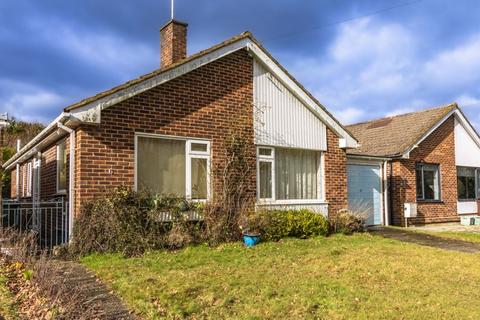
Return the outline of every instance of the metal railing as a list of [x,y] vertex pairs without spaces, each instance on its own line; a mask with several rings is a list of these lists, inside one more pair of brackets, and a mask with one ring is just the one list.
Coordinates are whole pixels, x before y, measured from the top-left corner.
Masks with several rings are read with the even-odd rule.
[[39,246],[43,248],[51,248],[68,242],[69,238],[68,203],[62,198],[49,201],[45,201],[37,203],[13,200],[3,200],[0,223],[0,228],[5,229],[12,229],[21,232],[33,232],[37,237]]

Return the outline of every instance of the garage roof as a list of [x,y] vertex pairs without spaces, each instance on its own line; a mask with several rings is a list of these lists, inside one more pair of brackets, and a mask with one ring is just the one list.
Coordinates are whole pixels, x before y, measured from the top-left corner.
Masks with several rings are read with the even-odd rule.
[[346,127],[359,141],[360,147],[356,149],[349,149],[347,154],[377,157],[399,157],[409,152],[426,135],[440,123],[444,121],[449,116],[459,109],[456,103],[451,104],[426,110],[404,114],[396,116],[383,118],[351,125]]

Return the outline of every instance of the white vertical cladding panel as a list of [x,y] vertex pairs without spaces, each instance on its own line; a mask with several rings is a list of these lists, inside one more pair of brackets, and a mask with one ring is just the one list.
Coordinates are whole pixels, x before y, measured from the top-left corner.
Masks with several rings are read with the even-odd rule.
[[457,166],[476,167],[480,167],[480,148],[463,126],[459,121],[455,119],[455,150],[456,164]]
[[326,139],[326,125],[314,114],[307,107],[261,64],[255,60],[254,67],[254,84],[255,140],[256,144],[318,150],[326,150],[327,146]]

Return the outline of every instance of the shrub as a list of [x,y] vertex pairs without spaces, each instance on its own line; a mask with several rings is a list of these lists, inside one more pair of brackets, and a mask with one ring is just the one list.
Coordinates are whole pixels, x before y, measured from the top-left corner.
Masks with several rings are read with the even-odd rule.
[[[114,190],[104,198],[87,203],[83,208],[81,214],[77,219],[74,226],[73,241],[69,248],[69,253],[79,257],[94,252],[120,252],[126,255],[137,255],[149,250],[165,248],[177,248],[193,241],[194,235],[183,236],[179,235],[180,231],[191,231],[196,230],[189,225],[196,223],[184,221],[182,213],[189,210],[197,210],[196,206],[178,198],[165,196],[153,196],[147,192],[135,192],[126,188],[119,188]],[[166,212],[172,217],[172,222],[164,222],[158,217]]]
[[331,231],[333,233],[341,233],[349,235],[355,232],[363,232],[366,227],[366,222],[368,215],[363,212],[356,212],[344,209],[339,211],[334,217],[330,219]]
[[309,210],[304,209],[302,210],[290,210],[286,211],[282,210],[269,210],[261,211],[256,214],[253,214],[249,221],[250,226],[254,226],[253,229],[257,230],[261,233],[262,239],[276,241],[286,237],[307,238],[315,236],[324,236],[328,235],[329,226],[328,222],[324,216]]

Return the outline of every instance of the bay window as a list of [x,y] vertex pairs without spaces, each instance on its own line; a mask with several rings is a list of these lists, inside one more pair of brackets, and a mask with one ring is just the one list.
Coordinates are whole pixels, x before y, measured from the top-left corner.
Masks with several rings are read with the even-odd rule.
[[209,141],[189,140],[159,136],[147,135],[136,135],[136,186],[137,190],[147,190],[156,194],[171,195],[182,197],[192,200],[207,200],[209,193],[209,187],[210,145]]
[[257,152],[258,162],[257,168],[258,184],[258,199],[266,201],[313,200],[321,200],[323,197],[321,191],[321,176],[320,171],[321,165],[321,152],[315,151],[298,149],[276,148],[260,147]]
[[416,164],[416,186],[417,200],[426,201],[440,201],[440,181],[439,166],[431,164]]
[[457,180],[458,200],[476,200],[477,196],[476,185],[476,168],[461,167],[457,167]]

